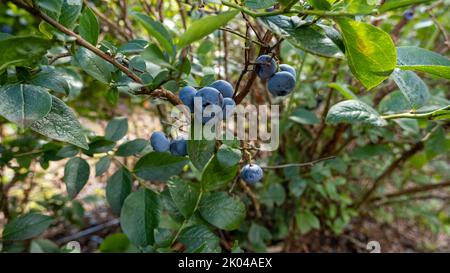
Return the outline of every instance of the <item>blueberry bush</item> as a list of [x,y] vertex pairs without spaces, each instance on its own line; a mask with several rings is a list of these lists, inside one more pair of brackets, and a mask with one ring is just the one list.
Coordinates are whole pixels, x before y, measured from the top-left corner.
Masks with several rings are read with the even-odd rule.
[[[387,224],[403,219],[436,234],[450,234],[450,153],[450,13],[448,0],[212,0],[127,0],[12,0],[0,2],[0,250],[4,252],[67,252],[80,237],[63,235],[96,234],[96,245],[86,250],[104,252],[233,252],[298,251],[303,239],[329,234],[337,238],[352,229],[361,218]],[[202,124],[233,118],[238,105],[277,105],[279,109],[279,145],[275,151],[263,151],[260,140],[192,138],[193,128],[176,131],[170,117],[174,105],[179,107],[188,119]],[[91,229],[87,217],[98,212],[111,221]],[[209,108],[220,109],[206,116]],[[98,233],[114,226],[111,232]]]

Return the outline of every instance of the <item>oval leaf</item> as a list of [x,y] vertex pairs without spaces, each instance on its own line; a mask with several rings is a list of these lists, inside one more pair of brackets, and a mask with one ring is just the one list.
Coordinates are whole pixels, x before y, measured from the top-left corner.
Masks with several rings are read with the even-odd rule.
[[153,191],[146,189],[141,189],[131,194],[125,199],[121,212],[120,220],[122,229],[132,243],[138,246],[147,246],[154,243],[154,229],[158,227],[160,214],[160,203],[158,195]]
[[397,59],[398,67],[403,70],[412,70],[429,73],[443,78],[450,79],[450,60],[443,56],[434,52],[424,49],[416,47],[409,46],[405,47],[397,47]]
[[200,194],[200,188],[198,184],[194,184],[192,183],[186,182],[179,178],[173,178],[169,180],[168,185],[169,191],[173,201],[178,209],[187,220],[194,212],[196,208],[198,199]]
[[46,116],[50,112],[52,105],[52,99],[50,94],[43,88],[37,86],[22,84],[16,85],[9,85],[0,88],[0,115],[4,116],[7,119],[23,127],[28,127],[34,122]]
[[183,48],[196,41],[197,41],[210,34],[219,28],[225,25],[236,16],[240,12],[237,10],[232,10],[234,11],[229,11],[221,13],[215,16],[208,16],[198,20],[191,24],[191,25],[181,37],[179,37],[178,44],[179,48]]
[[88,164],[83,158],[76,157],[69,160],[66,164],[64,170],[64,181],[66,185],[69,197],[73,200],[79,192],[80,192],[87,182],[89,178],[90,173],[90,169]]
[[51,46],[51,41],[37,36],[10,36],[0,40],[0,72],[7,67],[12,65],[19,66],[23,66],[27,65],[32,64],[41,58],[47,51]]
[[370,106],[360,101],[356,100],[348,100],[339,103],[331,107],[327,115],[326,121],[329,123],[339,123],[343,122],[352,123],[364,123],[373,125],[378,126],[384,126],[388,123],[379,115],[377,111]]
[[296,47],[313,54],[325,57],[343,58],[343,54],[339,47],[335,44],[334,39],[336,35],[330,38],[327,34],[327,30],[330,34],[335,34],[336,31],[331,30],[331,28],[323,25],[317,26],[309,24],[305,21],[301,21],[298,17],[289,17],[281,15],[277,16],[263,17],[259,19],[267,28],[278,35],[283,37]]
[[396,66],[396,51],[395,46],[389,34],[378,28],[366,23],[354,21],[349,19],[340,19],[336,21],[341,29],[346,49],[346,54],[349,66],[353,74],[367,89],[371,89],[377,86],[390,76]]
[[113,141],[117,141],[121,139],[127,134],[128,128],[128,119],[125,117],[118,117],[113,119],[112,119],[108,124],[106,128],[105,137],[108,140]]
[[245,206],[239,199],[231,197],[227,194],[223,192],[217,192],[211,194],[204,197],[200,203],[199,210],[202,217],[209,223],[221,229],[228,230],[234,230],[238,228],[245,217],[246,213]]
[[84,149],[88,149],[88,145],[80,123],[71,109],[64,104],[61,100],[56,97],[52,96],[52,107],[49,113],[44,117],[34,122],[30,128],[35,131],[43,135],[53,139],[69,143]]
[[421,78],[417,76],[414,72],[410,71],[404,71],[396,69],[391,76],[392,78],[400,89],[403,94],[407,99],[412,109],[417,109],[425,105],[430,97],[429,91],[427,85],[423,82]]
[[127,196],[131,193],[132,187],[132,175],[126,168],[121,168],[115,172],[107,181],[106,192],[106,196],[107,200],[111,207],[114,213],[119,214],[121,210],[123,204]]
[[6,225],[3,231],[3,240],[26,240],[37,236],[47,229],[51,223],[53,219],[51,217],[35,213],[28,213],[12,220]]
[[97,43],[100,29],[98,21],[95,15],[91,9],[86,7],[83,13],[80,18],[79,27],[79,33],[81,37],[82,37],[90,43],[94,45],[98,44]]
[[188,161],[185,157],[174,156],[168,153],[153,152],[144,156],[136,163],[135,170],[136,175],[141,178],[147,180],[166,181],[172,176],[179,174]]

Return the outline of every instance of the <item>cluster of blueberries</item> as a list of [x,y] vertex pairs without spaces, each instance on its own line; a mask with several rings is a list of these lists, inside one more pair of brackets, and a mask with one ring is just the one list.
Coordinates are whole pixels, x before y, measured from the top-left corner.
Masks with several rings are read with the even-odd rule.
[[171,154],[177,156],[186,156],[187,154],[187,140],[183,138],[179,138],[175,140],[169,141],[169,140],[163,132],[157,131],[152,134],[150,139],[151,147],[152,145],[154,151],[161,152],[165,152],[170,151]]
[[[170,141],[163,132],[157,131],[152,134],[150,140],[151,145],[154,151],[161,152],[165,152],[170,151],[171,154],[177,156],[187,156],[187,140],[183,138],[178,138],[180,139]],[[240,172],[240,176],[246,183],[250,184],[254,184],[260,181],[263,177],[263,172],[260,166],[253,164],[247,164],[242,168]]]
[[[232,114],[236,105],[235,101],[233,99],[234,90],[232,85],[228,82],[224,80],[218,80],[206,87],[204,87],[197,91],[194,87],[186,86],[179,92],[179,99],[190,109],[191,113],[196,113],[196,118],[200,118],[204,124],[215,117],[214,114],[221,111],[223,116],[221,117],[225,119]],[[211,116],[205,116],[204,113],[210,111],[211,111]]]
[[296,83],[296,70],[292,66],[285,64],[281,64],[279,67],[279,71],[277,72],[278,68],[277,64],[275,60],[272,56],[266,55],[260,55],[256,60],[256,65],[255,69],[257,74],[260,79],[268,80],[267,84],[267,88],[270,93],[275,96],[285,96],[289,94],[294,90]]

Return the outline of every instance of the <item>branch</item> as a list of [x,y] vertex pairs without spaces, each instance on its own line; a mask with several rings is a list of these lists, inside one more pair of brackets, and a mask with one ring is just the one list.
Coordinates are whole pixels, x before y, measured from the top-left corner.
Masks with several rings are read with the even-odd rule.
[[302,163],[294,163],[281,165],[273,166],[263,166],[260,168],[267,169],[276,169],[294,167],[300,167],[313,166],[318,163],[321,162],[329,160],[334,159],[337,157],[335,156],[330,156],[328,157],[327,157],[315,160],[310,162]]
[[291,11],[291,7],[297,2],[293,1],[287,6],[285,8],[272,11],[260,12],[256,12],[243,6],[233,3],[228,1],[222,0],[222,4],[229,7],[236,9],[253,17],[260,17],[273,16],[287,14],[296,14],[301,16],[304,15],[311,15],[323,17],[340,17],[347,16],[370,15],[375,14],[379,11],[375,10],[369,12],[361,12],[357,13],[347,12],[335,12],[319,10],[311,10]]
[[449,114],[450,109],[450,105],[430,112],[422,113],[415,113],[411,112],[395,114],[382,116],[380,117],[386,120],[397,119],[401,118],[418,119],[427,119],[431,120],[432,119],[436,119],[440,117],[448,116]]
[[[119,62],[113,57],[100,50],[100,49],[93,45],[71,30],[67,28],[55,20],[39,10],[32,7],[24,4],[16,0],[12,0],[13,3],[22,8],[26,10],[35,16],[40,18],[54,27],[67,35],[74,37],[77,44],[88,49],[101,58],[110,63],[116,67],[135,82],[143,85],[142,79],[135,74],[125,66]],[[171,92],[162,88],[154,90],[149,90],[147,86],[142,87],[143,91],[137,93],[141,95],[164,96],[174,105],[178,105],[182,104],[178,97]]]
[[386,199],[390,199],[403,196],[412,195],[419,193],[430,191],[447,187],[450,187],[450,181],[445,181],[447,182],[442,182],[437,184],[433,184],[414,187],[404,190],[388,194],[384,196],[379,197],[375,197],[369,200],[368,202],[372,203],[381,200]]

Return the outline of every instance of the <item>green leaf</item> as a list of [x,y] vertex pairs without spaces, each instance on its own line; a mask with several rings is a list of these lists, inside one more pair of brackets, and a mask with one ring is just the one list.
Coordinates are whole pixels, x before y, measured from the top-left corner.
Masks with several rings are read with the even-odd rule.
[[429,73],[443,78],[450,79],[450,60],[443,56],[434,52],[425,49],[409,46],[404,47],[397,47],[397,59],[398,67],[403,70],[412,70]]
[[100,252],[105,253],[139,253],[139,250],[133,245],[132,245],[130,241],[126,235],[122,233],[118,233],[107,236],[100,245],[99,248]]
[[395,9],[400,8],[407,6],[417,5],[418,4],[425,3],[433,1],[434,0],[386,0],[380,8],[380,12],[383,13],[387,11]]
[[64,158],[68,158],[76,156],[79,152],[79,150],[77,147],[70,145],[69,146],[65,146],[58,151],[56,155],[56,156]]
[[351,99],[358,99],[358,97],[351,91],[347,85],[345,85],[337,83],[331,83],[327,85],[329,86],[328,87],[335,89],[340,92],[342,96],[346,99],[350,100]]
[[289,119],[297,123],[304,124],[313,125],[311,124],[316,124],[320,123],[320,121],[317,117],[315,113],[302,108],[299,108],[293,112]]
[[55,69],[50,69],[39,72],[30,80],[30,84],[36,85],[42,87],[49,89],[49,90],[68,95],[71,88],[69,83],[66,79],[67,75],[64,75],[59,71]]
[[74,199],[83,188],[87,182],[89,178],[90,172],[90,168],[88,163],[84,159],[76,157],[69,160],[66,164],[64,170],[64,181],[66,185],[68,194],[71,199]]
[[307,234],[310,230],[314,229],[318,229],[320,228],[320,224],[319,220],[312,212],[308,211],[301,210],[297,212],[296,217],[296,222],[299,229],[302,234]]
[[59,17],[59,22],[63,25],[70,29],[73,29],[76,25],[76,23],[81,13],[83,2],[82,0],[64,0],[63,4],[61,8],[61,13]]
[[34,122],[30,128],[35,131],[43,135],[53,139],[69,143],[84,149],[88,149],[88,145],[82,128],[74,113],[61,100],[56,97],[52,96],[52,107],[49,113],[45,117]]
[[284,202],[286,198],[286,194],[284,189],[283,186],[278,183],[275,183],[270,185],[261,197],[261,201],[269,205],[269,206],[273,206],[273,202],[274,203],[279,206],[281,206]]
[[225,168],[230,168],[237,165],[240,161],[242,157],[242,153],[239,149],[233,148],[224,144],[222,144],[219,148],[216,157],[219,164]]
[[126,169],[122,167],[113,174],[107,181],[106,192],[106,196],[107,200],[110,205],[113,212],[119,214],[121,210],[123,204],[125,200],[132,190],[132,176],[130,172]]
[[49,240],[45,239],[35,239],[31,242],[30,249],[30,253],[61,253],[61,251],[58,246],[53,242]]
[[144,156],[136,163],[135,170],[136,175],[141,178],[147,180],[166,181],[172,176],[177,175],[181,172],[183,168],[189,161],[184,157],[174,156],[168,153],[153,152]]
[[123,54],[136,54],[140,53],[144,50],[148,43],[146,40],[140,39],[134,39],[136,40],[132,40],[124,44],[117,49],[117,51]]
[[400,89],[403,94],[407,99],[410,105],[410,108],[414,109],[418,109],[426,104],[430,97],[429,91],[427,86],[420,77],[417,76],[414,72],[410,71],[404,71],[396,69],[391,76],[392,78]]
[[141,189],[131,194],[125,199],[120,216],[121,227],[124,233],[125,233],[132,243],[138,246],[147,246],[154,243],[154,229],[158,227],[160,215],[160,201],[158,195],[154,192],[148,189]]
[[265,241],[271,240],[272,236],[269,230],[265,227],[255,223],[252,223],[248,232],[248,239],[251,244],[258,246],[263,246]]
[[108,170],[112,161],[110,157],[108,156],[104,156],[96,163],[95,168],[96,172],[95,176],[100,176]]
[[112,141],[117,141],[121,139],[127,134],[128,130],[128,119],[125,117],[116,117],[111,120],[106,127],[105,136],[106,139]]
[[396,51],[395,46],[389,34],[378,28],[366,23],[354,21],[349,19],[338,19],[336,21],[341,29],[345,44],[348,63],[353,74],[367,89],[371,89],[377,86],[390,76],[396,66]]
[[86,7],[83,13],[80,18],[79,29],[79,33],[81,37],[82,37],[90,43],[94,45],[98,44],[97,43],[100,30],[100,27],[97,19],[95,15],[91,9]]
[[179,48],[183,48],[189,45],[194,42],[199,40],[210,34],[221,27],[225,25],[236,16],[240,12],[237,10],[230,11],[224,12],[218,15],[214,16],[208,16],[198,20],[192,23],[189,27],[181,36],[178,40],[178,44]]
[[135,16],[138,20],[145,28],[147,31],[154,39],[156,41],[172,56],[174,55],[174,44],[170,34],[164,26],[159,22],[154,20],[150,17],[142,13],[135,13]]
[[5,225],[2,236],[3,236],[3,240],[17,240],[17,241],[30,239],[39,235],[48,228],[53,220],[51,217],[43,215],[36,213],[28,213],[12,220],[7,224]]
[[221,188],[225,186],[235,178],[237,174],[238,170],[238,166],[234,165],[230,167],[226,167],[221,164],[216,156],[214,156],[206,167],[204,171],[203,171],[201,183],[204,190],[213,190]]
[[401,91],[394,91],[383,98],[381,102],[379,104],[378,109],[380,113],[396,113],[405,112],[409,110],[411,110],[411,106],[409,102]]
[[325,0],[307,0],[307,1],[310,5],[316,9],[321,10],[329,10],[331,7],[331,5],[329,1]]
[[82,69],[88,74],[94,78],[106,84],[110,82],[112,77],[112,74],[115,70],[114,66],[108,62],[107,62],[89,50],[83,47],[79,47],[73,59],[76,65]]
[[196,140],[191,136],[187,143],[187,150],[190,160],[197,169],[201,171],[206,165],[214,154],[215,150],[215,140],[208,140],[204,139],[200,140]]
[[369,124],[377,126],[384,126],[388,123],[383,119],[381,117],[375,109],[368,105],[363,102],[356,100],[348,100],[339,103],[331,107],[327,115],[326,120],[329,123],[339,123],[343,122],[352,123],[362,123]]
[[93,139],[89,145],[89,149],[86,151],[82,151],[87,155],[88,155],[92,157],[94,154],[98,154],[110,152],[115,147],[116,143],[113,141],[107,140],[102,137],[97,137]]
[[217,253],[221,252],[220,241],[218,237],[204,225],[195,225],[187,228],[183,230],[179,237],[179,241],[184,244],[186,248],[185,252],[193,252],[201,247],[204,253]]
[[125,157],[132,156],[138,154],[144,150],[148,145],[150,141],[143,139],[134,139],[136,140],[129,141],[120,145],[118,148],[117,152],[114,154],[117,156],[121,156]]
[[61,9],[63,4],[63,0],[36,0],[36,3],[38,7],[42,10],[48,15],[57,21],[58,21],[61,13]]
[[345,0],[343,4],[342,2],[343,9],[347,12],[354,14],[360,14],[358,15],[365,14],[369,14],[373,11],[376,6],[373,0]]
[[192,216],[196,208],[198,200],[200,193],[200,188],[199,184],[195,184],[184,181],[176,176],[168,181],[168,188],[173,201],[178,209],[185,218],[187,219]]
[[47,51],[51,46],[51,41],[37,36],[10,36],[0,40],[0,72],[2,72],[6,67],[14,65],[15,66],[27,66],[33,64],[41,58]]
[[[312,25],[305,21],[300,20],[298,17],[289,17],[281,15],[278,16],[262,17],[258,19],[271,31],[289,41],[294,46],[309,53],[325,57],[341,58],[343,57],[343,53],[333,39],[342,39],[336,37],[340,35],[330,27],[323,25]],[[335,35],[331,38],[327,33],[331,33]]]
[[278,2],[275,0],[245,0],[245,6],[246,6],[252,9],[265,9],[271,7]]
[[13,85],[9,85],[0,87],[0,115],[13,122],[23,127],[28,127],[36,121],[46,116],[50,112],[52,105],[52,99],[50,94],[43,88],[36,86],[24,84],[17,84]]
[[233,230],[238,229],[240,225],[245,218],[246,214],[245,205],[238,199],[234,197],[230,197],[227,193],[223,192],[215,192],[203,197],[200,203],[199,211],[203,219],[204,219],[209,223],[221,229],[228,230]]

